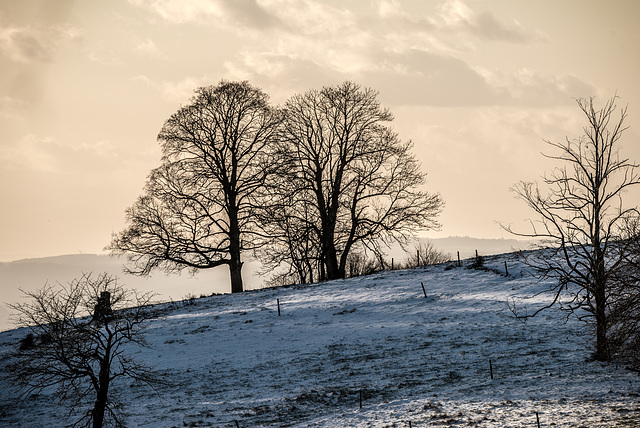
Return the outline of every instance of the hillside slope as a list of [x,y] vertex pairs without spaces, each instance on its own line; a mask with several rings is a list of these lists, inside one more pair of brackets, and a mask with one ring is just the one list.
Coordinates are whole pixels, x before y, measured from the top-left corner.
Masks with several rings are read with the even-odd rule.
[[[563,314],[550,310],[524,324],[512,317],[506,303],[509,298],[524,299],[542,289],[510,255],[487,258],[487,266],[501,272],[507,260],[511,277],[496,272],[439,266],[392,272],[313,285],[273,289],[194,300],[193,305],[165,305],[166,316],[151,323],[147,337],[153,348],[131,351],[179,384],[173,388],[160,389],[159,396],[148,388],[126,382],[117,386],[129,426],[166,427],[197,426],[236,427],[275,426],[356,427],[449,427],[536,427],[536,412],[543,427],[603,427],[640,425],[640,377],[618,365],[588,362],[591,346],[586,326],[572,318],[564,325]],[[62,426],[67,420],[59,407],[44,395],[18,407],[10,406],[7,387],[0,392],[0,426]],[[25,332],[14,330],[0,333],[0,364],[4,369],[11,343],[16,343]],[[545,296],[525,300],[529,306],[545,302]]]

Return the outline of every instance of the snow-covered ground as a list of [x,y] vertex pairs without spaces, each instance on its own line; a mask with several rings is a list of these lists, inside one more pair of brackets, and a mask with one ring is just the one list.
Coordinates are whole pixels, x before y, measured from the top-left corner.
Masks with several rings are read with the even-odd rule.
[[[153,348],[130,351],[172,379],[177,386],[154,391],[127,381],[117,384],[126,422],[131,426],[164,427],[201,426],[228,427],[286,426],[343,427],[536,427],[539,419],[540,427],[640,427],[640,377],[621,366],[589,361],[592,337],[584,324],[572,318],[565,324],[558,310],[547,311],[524,324],[513,318],[506,303],[511,297],[529,305],[541,304],[547,297],[525,299],[546,286],[538,283],[509,255],[486,258],[486,265],[504,273],[504,261],[508,261],[510,277],[495,272],[440,266],[390,272],[320,284],[273,289],[198,299],[191,304],[169,304],[164,318],[152,321],[146,336]],[[42,395],[21,406],[11,405],[7,387],[0,390],[0,426],[63,426],[66,422],[64,408]],[[0,367],[6,366],[10,345],[16,343],[26,332],[15,330],[0,333]]]

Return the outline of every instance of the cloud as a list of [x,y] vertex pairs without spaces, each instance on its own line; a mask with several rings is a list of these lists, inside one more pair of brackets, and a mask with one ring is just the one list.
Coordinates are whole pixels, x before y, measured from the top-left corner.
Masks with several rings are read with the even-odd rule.
[[473,17],[471,20],[464,21],[464,25],[468,28],[471,33],[479,37],[490,40],[514,43],[528,43],[537,39],[540,37],[537,33],[533,33],[524,29],[519,22],[515,21],[509,24],[504,24],[498,21],[492,13],[488,12],[483,12]]
[[318,36],[331,38],[340,37],[348,43],[350,36],[355,33],[364,31],[359,22],[358,13],[345,8],[337,8],[318,1],[308,0],[262,0],[263,7],[272,16],[276,17],[277,21],[283,24],[282,29],[292,33],[307,36]]
[[161,95],[164,99],[180,103],[186,103],[194,94],[194,90],[199,87],[217,84],[220,78],[213,78],[207,74],[199,77],[191,76],[187,76],[179,80],[173,81],[168,80],[156,81],[145,75],[138,75],[133,78],[134,81],[154,90]]
[[134,44],[133,50],[146,56],[152,58],[164,58],[166,57],[161,51],[155,42],[149,38],[143,39],[145,40],[140,39],[136,42]]
[[112,174],[127,168],[134,162],[135,156],[123,153],[122,148],[118,148],[107,140],[75,142],[63,142],[54,137],[29,134],[20,139],[0,146],[0,164],[4,170],[29,171],[54,175],[77,176],[87,180],[94,178],[98,179],[105,174]]
[[572,104],[576,98],[594,95],[599,91],[593,86],[573,74],[550,75],[526,68],[508,71],[502,70],[490,70],[475,68],[492,87],[509,95],[505,100],[509,104],[532,106],[537,107]]
[[222,10],[215,1],[207,0],[188,0],[184,1],[178,0],[162,0],[158,1],[148,0],[128,0],[134,6],[146,9],[154,13],[165,21],[175,24],[182,24],[192,22],[198,22],[210,18],[220,18],[224,15]]
[[[334,65],[323,59],[307,55],[249,51],[242,52],[237,59],[226,63],[227,74],[236,78],[247,79],[267,88],[282,88],[285,81],[290,96],[294,91],[303,92],[311,88],[336,84],[344,80],[354,80],[378,90],[384,102],[396,105],[413,105],[449,107],[488,106],[504,105],[509,106],[544,107],[572,104],[574,98],[597,93],[593,86],[571,74],[553,75],[525,69],[492,71],[472,66],[458,57],[413,49],[400,52],[372,52],[357,59],[359,66],[353,70],[344,69],[344,64]],[[187,88],[195,82],[184,81],[180,84],[169,85],[164,89],[173,88],[172,93],[178,87]],[[280,89],[274,98],[280,101],[284,92]]]
[[505,23],[500,21],[490,11],[475,12],[460,0],[449,0],[442,6],[435,23],[436,26],[443,30],[466,33],[481,39],[514,43],[528,43],[537,40],[541,37],[540,33],[528,30],[515,20]]
[[5,119],[14,120],[24,120],[24,109],[27,107],[28,103],[21,99],[15,98],[8,96],[0,96],[0,118]]
[[465,62],[454,57],[416,50],[406,52],[396,53],[388,53],[378,58],[379,64],[363,75],[363,81],[380,91],[382,96],[392,104],[413,105],[448,106],[460,106],[483,105],[498,103],[504,99],[504,93],[490,86],[483,76],[476,72]]
[[217,25],[238,27],[238,23],[253,28],[266,28],[274,23],[274,18],[261,7],[256,0],[129,0],[131,4],[151,11],[165,21],[174,24],[201,23],[212,23]]
[[395,0],[380,0],[377,5],[378,24],[383,33],[378,37],[385,49],[400,51],[410,49],[420,49],[452,56],[457,52],[475,50],[478,43],[490,41],[518,44],[526,44],[545,39],[540,32],[527,29],[515,20],[511,22],[503,22],[494,16],[491,11],[476,12],[460,0],[448,0],[444,2],[431,14],[423,16],[407,13],[399,1]]
[[[575,76],[547,76],[522,70],[490,71],[477,67],[463,59],[466,52],[484,44],[496,42],[523,44],[539,40],[538,32],[524,28],[515,20],[502,20],[489,11],[476,11],[461,0],[448,0],[433,8],[433,13],[411,14],[400,1],[382,0],[375,3],[360,4],[346,3],[336,6],[314,0],[249,0],[238,2],[215,0],[192,0],[185,2],[174,0],[130,0],[173,23],[213,21],[213,25],[229,25],[234,16],[243,16],[244,28],[251,27],[251,31],[243,32],[236,29],[234,45],[240,46],[235,55],[222,62],[226,73],[213,79],[208,76],[186,78],[179,81],[148,82],[166,98],[183,101],[191,97],[194,87],[216,83],[221,77],[250,80],[264,88],[278,91],[273,98],[280,101],[284,94],[337,83],[344,80],[354,80],[379,90],[383,98],[396,105],[460,106],[503,105],[547,106],[567,103],[574,97],[589,91],[592,87]],[[153,50],[153,43],[148,39],[139,49]],[[267,19],[259,29],[256,19]]]
[[51,62],[59,46],[68,41],[78,39],[81,34],[79,30],[69,26],[59,26],[54,26],[17,27],[7,26],[0,29],[0,54],[5,57],[13,61],[22,63],[43,62]]
[[278,20],[258,3],[256,0],[227,0],[223,2],[226,10],[230,13],[231,17],[239,21],[240,22],[256,28],[267,28],[273,25],[279,24]]
[[22,140],[10,145],[5,144],[0,147],[0,161],[6,169],[27,169],[27,170],[50,172],[55,170],[55,163],[51,155],[51,151],[57,145],[52,137],[38,138],[31,134],[24,137]]

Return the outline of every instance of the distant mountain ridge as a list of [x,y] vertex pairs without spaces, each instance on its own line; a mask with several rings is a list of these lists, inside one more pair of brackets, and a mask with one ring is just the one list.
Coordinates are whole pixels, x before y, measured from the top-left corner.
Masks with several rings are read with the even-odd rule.
[[[165,275],[159,272],[147,278],[125,274],[123,270],[124,258],[112,257],[108,255],[86,254],[73,254],[36,258],[22,259],[10,262],[0,262],[0,293],[2,300],[0,307],[0,331],[14,328],[9,319],[10,312],[6,304],[20,301],[22,297],[21,289],[27,291],[33,291],[47,284],[66,283],[78,278],[84,273],[100,274],[107,273],[117,277],[120,283],[127,288],[132,288],[144,292],[150,291],[156,293],[159,301],[180,300],[189,295],[199,296],[227,292],[229,287],[228,271],[223,268],[199,272],[195,277],[186,272],[180,275]],[[246,282],[249,287],[258,288],[262,278],[253,278],[247,277]],[[246,272],[253,272],[250,266]]]
[[454,257],[459,250],[461,258],[468,258],[474,256],[476,249],[480,255],[492,255],[506,253],[510,253],[515,251],[529,249],[532,242],[514,239],[493,239],[452,236],[444,238],[426,239],[432,242],[434,247],[448,253],[451,253]]

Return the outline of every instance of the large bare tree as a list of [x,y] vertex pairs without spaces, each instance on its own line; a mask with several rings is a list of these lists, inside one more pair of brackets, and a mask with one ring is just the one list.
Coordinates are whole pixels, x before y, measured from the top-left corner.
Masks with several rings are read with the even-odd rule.
[[126,352],[127,344],[134,343],[146,347],[143,334],[147,323],[155,315],[145,306],[150,302],[151,294],[137,294],[120,286],[116,278],[103,273],[95,278],[88,274],[67,284],[47,285],[36,291],[24,293],[31,299],[27,302],[9,305],[15,312],[17,325],[30,331],[9,367],[9,375],[24,399],[49,388],[55,388],[55,398],[72,402],[72,409],[83,405],[87,399],[93,401],[93,405],[74,425],[102,427],[105,420],[113,420],[120,425],[113,396],[113,381],[123,376],[154,385],[164,382],[150,368],[130,357]]
[[297,222],[316,235],[321,279],[345,278],[348,255],[355,247],[377,250],[380,243],[393,239],[401,240],[416,231],[437,227],[436,218],[443,204],[441,196],[419,190],[425,179],[416,158],[411,154],[412,142],[402,142],[387,124],[393,119],[393,115],[379,104],[376,91],[361,87],[352,81],[294,96],[284,105],[285,117],[279,140],[279,157],[287,172],[281,175],[281,190],[294,207],[304,207],[291,212]]
[[127,212],[127,228],[114,236],[109,248],[114,254],[123,253],[129,255],[129,273],[148,275],[154,267],[169,272],[186,269],[197,270],[225,265],[229,267],[232,293],[243,291],[241,254],[246,250],[254,250],[254,240],[256,212],[263,205],[260,201],[266,176],[273,172],[275,158],[268,150],[280,122],[281,114],[269,105],[267,95],[247,82],[223,82],[218,85],[198,88],[189,104],[181,108],[167,120],[158,136],[162,151],[162,165],[151,173],[143,194]]
[[638,215],[637,207],[624,204],[623,196],[626,190],[639,183],[638,165],[619,155],[619,141],[625,129],[626,108],[622,109],[618,119],[613,118],[617,109],[614,96],[601,109],[594,106],[594,98],[576,100],[587,121],[583,136],[560,143],[545,141],[557,153],[546,156],[562,164],[542,180],[547,190],[542,190],[536,182],[521,182],[514,187],[515,193],[537,214],[529,232],[515,232],[508,226],[509,231],[518,235],[543,240],[544,252],[534,252],[526,259],[537,271],[539,277],[555,279],[556,283],[548,289],[553,296],[552,302],[531,314],[559,303],[562,308],[578,314],[586,314],[595,321],[596,339],[595,360],[607,361],[611,355],[608,343],[609,309],[614,291],[619,292],[615,279],[628,254],[628,241],[624,235],[625,223]]

